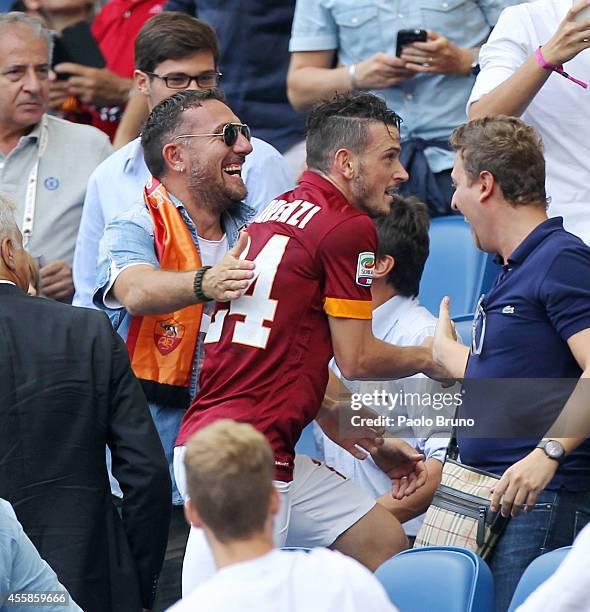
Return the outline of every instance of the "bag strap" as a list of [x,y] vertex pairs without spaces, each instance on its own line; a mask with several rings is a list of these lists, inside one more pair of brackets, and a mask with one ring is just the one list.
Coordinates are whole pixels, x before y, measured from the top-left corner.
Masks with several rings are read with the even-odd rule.
[[451,459],[457,461],[459,456],[459,449],[457,439],[457,429],[455,425],[452,429],[451,436],[447,450],[446,457]]

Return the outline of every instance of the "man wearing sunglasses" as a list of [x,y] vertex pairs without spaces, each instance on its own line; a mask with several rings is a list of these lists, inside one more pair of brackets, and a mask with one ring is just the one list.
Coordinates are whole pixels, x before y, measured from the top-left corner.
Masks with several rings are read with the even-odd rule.
[[[183,13],[163,12],[146,21],[135,42],[136,80],[136,96],[146,99],[150,110],[159,102],[179,91],[190,89],[200,90],[218,87],[222,76],[217,67],[219,62],[219,48],[216,34],[208,24]],[[75,252],[73,272],[76,291],[73,303],[79,306],[93,307],[92,296],[95,288],[98,245],[107,224],[118,215],[135,206],[142,206],[142,190],[149,176],[140,143],[138,137],[111,156],[90,176]],[[243,179],[249,191],[244,202],[256,210],[263,207],[277,195],[292,188],[292,179],[287,163],[278,151],[264,141],[252,138],[253,152],[248,157],[243,169]]]
[[[216,88],[201,91],[183,90],[160,102],[149,116],[141,137],[143,156],[153,178],[145,186],[143,204],[121,215],[107,225],[99,250],[95,302],[107,312],[113,325],[126,340],[133,371],[141,383],[172,472],[173,449],[183,414],[196,392],[199,362],[202,357],[204,333],[208,327],[213,299],[225,301],[238,297],[251,274],[252,264],[237,258],[246,245],[246,236],[239,237],[239,231],[255,213],[244,201],[247,189],[240,174],[247,155],[251,154],[250,131],[223,101],[223,95]],[[186,538],[186,526],[183,520],[182,499],[173,481],[172,502],[174,507],[170,540]],[[163,569],[163,582],[173,579],[169,604],[180,597],[179,584],[180,562]],[[176,555],[183,550],[176,544]]]
[[434,345],[435,356],[456,378],[465,378],[461,417],[475,420],[475,428],[457,432],[461,459],[465,464],[502,476],[493,489],[492,508],[512,517],[494,551],[490,565],[495,577],[497,610],[506,610],[520,576],[530,562],[544,552],[570,544],[590,518],[590,441],[586,437],[590,393],[583,379],[590,378],[590,249],[577,237],[564,230],[562,216],[548,219],[545,185],[545,163],[540,138],[533,128],[513,117],[500,116],[477,119],[456,129],[450,141],[457,154],[452,175],[456,188],[452,203],[470,225],[476,245],[483,251],[497,254],[502,267],[492,289],[479,301],[475,315],[470,349],[454,342],[447,299],[442,302]]

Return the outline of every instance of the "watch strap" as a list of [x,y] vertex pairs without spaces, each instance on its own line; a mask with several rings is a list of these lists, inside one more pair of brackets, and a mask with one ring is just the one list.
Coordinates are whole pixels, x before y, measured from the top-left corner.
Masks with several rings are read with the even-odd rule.
[[479,56],[481,47],[473,47],[471,50],[472,57],[471,70],[471,75],[477,77],[480,71]]

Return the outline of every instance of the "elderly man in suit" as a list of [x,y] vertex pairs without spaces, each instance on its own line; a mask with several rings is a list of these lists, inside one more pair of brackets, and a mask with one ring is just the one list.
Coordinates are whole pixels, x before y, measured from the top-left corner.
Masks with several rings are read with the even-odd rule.
[[[165,551],[169,521],[171,486],[164,454],[140,386],[130,368],[126,348],[102,313],[27,295],[30,266],[14,216],[15,204],[6,196],[0,194],[0,496],[11,502],[24,530],[84,612],[136,612],[151,608]],[[104,453],[105,444],[111,448],[114,472],[125,494],[120,514],[112,503]]]

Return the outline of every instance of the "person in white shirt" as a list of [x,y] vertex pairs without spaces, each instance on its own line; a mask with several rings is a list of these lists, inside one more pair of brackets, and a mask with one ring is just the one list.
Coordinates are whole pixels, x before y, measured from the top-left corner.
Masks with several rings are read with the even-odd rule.
[[590,53],[584,51],[590,48],[590,13],[587,1],[575,2],[568,0],[539,0],[507,8],[502,13],[486,44],[482,47],[479,58],[481,69],[467,105],[469,119],[501,114],[519,116],[538,131],[543,140],[546,160],[546,191],[550,199],[549,216],[563,216],[565,228],[590,244],[590,123],[588,119],[588,91],[583,88],[590,81]]
[[315,609],[324,612],[396,612],[382,586],[370,572],[356,561],[337,552],[317,547],[312,552],[276,550],[273,544],[272,521],[279,508],[279,495],[272,482],[274,471],[274,457],[270,446],[263,435],[248,424],[222,419],[198,431],[187,444],[184,462],[190,499],[185,503],[185,514],[192,525],[203,529],[214,556],[217,573],[172,607],[169,612],[187,612],[197,609],[201,612],[276,612],[308,612]]
[[590,608],[590,525],[587,525],[579,534],[575,540],[571,550],[555,572],[528,597],[522,605],[517,608],[516,612],[587,612]]
[[[452,396],[453,390],[442,388],[441,384],[420,374],[404,379],[378,382],[380,383],[343,380],[344,387],[337,381],[342,377],[333,359],[330,364],[332,372],[327,398],[315,426],[315,437],[320,457],[324,462],[372,494],[402,522],[407,535],[414,538],[423,520],[422,514],[429,505],[439,483],[449,439],[442,430],[411,427],[395,427],[391,433],[403,438],[425,457],[428,476],[426,484],[413,494],[401,500],[394,499],[390,493],[392,480],[375,462],[372,456],[365,456],[361,450],[340,445],[344,440],[338,440],[336,429],[330,419],[330,406],[334,406],[334,396],[341,396],[348,391],[361,394],[385,391],[394,396],[400,392],[432,398],[441,393]],[[428,310],[420,305],[416,296],[429,249],[429,217],[426,207],[415,199],[395,196],[389,215],[375,219],[379,245],[371,290],[373,302],[373,330],[375,337],[395,345],[406,346],[418,346],[434,333],[437,320]],[[373,407],[376,412],[385,416],[405,416],[418,420],[421,415],[432,417],[440,412],[430,406],[424,407],[417,404],[394,409]],[[326,427],[331,437],[322,432],[318,424]]]

